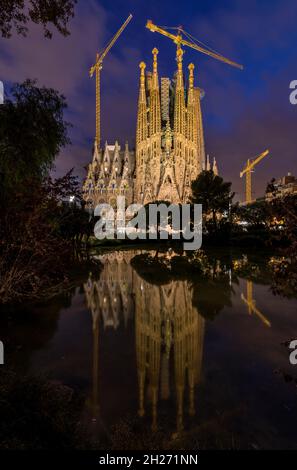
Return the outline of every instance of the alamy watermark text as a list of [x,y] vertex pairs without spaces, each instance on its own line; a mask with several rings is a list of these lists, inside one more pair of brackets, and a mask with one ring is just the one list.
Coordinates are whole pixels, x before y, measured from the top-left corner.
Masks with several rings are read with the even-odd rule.
[[94,215],[99,218],[96,224],[94,230],[95,237],[100,240],[107,239],[122,239],[129,238],[130,240],[143,239],[155,240],[157,239],[166,240],[170,237],[175,240],[180,239],[185,240],[183,246],[185,250],[196,250],[200,248],[202,244],[202,206],[199,204],[183,204],[177,205],[173,204],[167,205],[163,203],[154,203],[144,206],[141,204],[131,204],[126,209],[125,196],[118,196],[116,211],[110,204],[104,203],[95,206]]

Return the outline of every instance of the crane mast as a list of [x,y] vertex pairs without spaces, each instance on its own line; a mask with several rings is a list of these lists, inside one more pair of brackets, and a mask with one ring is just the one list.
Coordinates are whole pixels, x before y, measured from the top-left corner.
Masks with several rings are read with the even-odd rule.
[[98,150],[100,149],[101,135],[101,72],[103,65],[103,61],[105,57],[119,37],[128,24],[132,18],[132,14],[130,14],[126,20],[101,53],[97,53],[96,57],[96,61],[94,65],[90,69],[89,73],[91,78],[92,78],[95,72],[96,80],[96,128],[95,143]]
[[254,313],[267,327],[271,327],[271,323],[256,306],[256,302],[253,298],[253,283],[251,280],[247,280],[247,294],[246,298],[242,292],[241,297],[242,300],[246,305],[248,309],[248,313],[251,315]]
[[252,202],[252,179],[251,174],[255,166],[265,157],[269,154],[269,150],[267,149],[255,158],[253,160],[249,159],[248,159],[245,167],[240,173],[240,177],[242,178],[245,174],[246,176],[246,203],[248,204]]

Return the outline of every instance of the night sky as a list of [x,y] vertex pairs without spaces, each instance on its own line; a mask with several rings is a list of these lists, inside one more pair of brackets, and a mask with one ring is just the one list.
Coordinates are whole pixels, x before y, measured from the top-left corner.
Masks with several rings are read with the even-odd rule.
[[152,58],[151,51],[155,45],[159,50],[159,76],[172,76],[175,70],[175,45],[168,39],[145,28],[146,19],[152,19],[157,25],[174,26],[181,24],[186,31],[226,56],[244,65],[243,72],[187,48],[184,57],[184,72],[191,61],[195,64],[195,83],[205,90],[205,97],[202,102],[206,147],[206,152],[217,159],[219,170],[223,177],[232,182],[238,199],[243,199],[244,186],[238,175],[246,160],[270,147],[271,155],[262,161],[253,176],[255,196],[263,195],[268,180],[274,177],[278,178],[289,172],[297,175],[296,150],[297,107],[289,103],[289,83],[297,77],[297,0],[241,0],[219,1],[133,0],[119,1],[79,0],[75,12],[75,17],[68,26],[72,34],[67,39],[55,32],[52,40],[44,39],[41,27],[30,25],[30,32],[27,38],[14,36],[10,39],[0,39],[0,78],[8,88],[12,82],[20,82],[27,78],[37,78],[39,84],[54,87],[64,94],[68,103],[66,119],[74,125],[70,134],[72,145],[66,148],[56,161],[56,174],[61,175],[74,165],[76,174],[81,176],[85,174],[84,166],[90,161],[95,127],[95,80],[89,78],[88,72],[95,59],[96,51],[102,49],[131,12],[133,19],[106,58],[102,74],[102,141],[108,140],[112,145],[117,138],[122,145],[127,140],[134,146],[139,73],[138,63],[144,59],[149,70]]

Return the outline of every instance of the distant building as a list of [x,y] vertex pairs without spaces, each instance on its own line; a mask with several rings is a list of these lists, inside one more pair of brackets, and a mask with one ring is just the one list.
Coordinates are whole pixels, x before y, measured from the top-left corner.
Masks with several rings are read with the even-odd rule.
[[285,176],[284,176],[277,181],[273,183],[271,183],[273,187],[269,189],[274,189],[267,192],[266,193],[265,198],[268,202],[269,201],[279,197],[284,197],[288,195],[297,195],[297,178],[289,173]]

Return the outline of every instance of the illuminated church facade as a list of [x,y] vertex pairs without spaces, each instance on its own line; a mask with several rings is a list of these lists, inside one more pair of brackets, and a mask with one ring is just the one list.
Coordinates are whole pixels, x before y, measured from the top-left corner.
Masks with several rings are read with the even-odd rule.
[[212,170],[218,174],[215,158],[211,166],[209,159],[205,154],[204,137],[201,108],[202,90],[194,85],[194,66],[191,62],[188,67],[188,80],[185,79],[183,71],[183,52],[181,48],[177,49],[177,70],[172,80],[166,77],[158,78],[158,51],[155,47],[152,52],[153,56],[153,66],[152,71],[146,72],[146,64],[141,61],[136,131],[136,150],[130,150],[127,142],[123,150],[117,141],[114,145],[105,144],[104,149],[99,149],[95,140],[92,162],[88,165],[87,176],[83,185],[83,195],[88,207],[94,207],[100,203],[116,204],[116,197],[120,195],[126,196],[126,204],[137,203],[144,204],[155,201],[168,201],[176,204],[188,202],[191,190],[191,183],[199,174],[203,170]]

